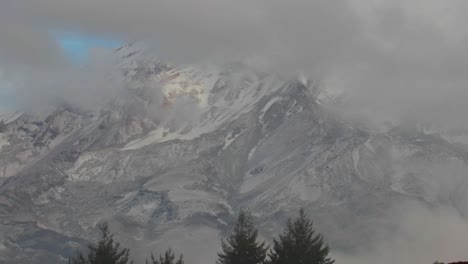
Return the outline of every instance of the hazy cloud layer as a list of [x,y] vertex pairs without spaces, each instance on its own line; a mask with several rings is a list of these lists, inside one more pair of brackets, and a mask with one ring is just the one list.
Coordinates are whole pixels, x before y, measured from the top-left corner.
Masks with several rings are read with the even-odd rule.
[[382,232],[379,234],[380,240],[374,243],[372,248],[351,254],[344,254],[334,251],[338,263],[348,263],[352,264],[371,263],[433,263],[436,261],[442,261],[446,263],[464,260],[468,259],[468,253],[465,246],[468,242],[468,232],[467,228],[468,222],[455,210],[448,206],[430,208],[418,202],[408,202],[405,204],[399,204],[398,207],[390,211],[392,217],[388,220],[396,224],[392,232]]
[[139,40],[154,41],[159,52],[173,60],[212,60],[243,59],[260,66],[286,73],[304,72],[332,87],[345,90],[351,100],[347,110],[374,118],[408,118],[452,126],[468,121],[465,113],[468,109],[464,101],[468,95],[466,69],[468,56],[467,29],[468,2],[461,0],[402,0],[396,1],[374,0],[320,0],[312,1],[298,0],[286,1],[280,0],[238,1],[222,0],[181,0],[177,1],[119,0],[5,0],[0,5],[0,66],[7,67],[17,64],[43,68],[64,63],[59,50],[47,35],[47,30],[67,30],[88,34],[117,37],[127,41]]

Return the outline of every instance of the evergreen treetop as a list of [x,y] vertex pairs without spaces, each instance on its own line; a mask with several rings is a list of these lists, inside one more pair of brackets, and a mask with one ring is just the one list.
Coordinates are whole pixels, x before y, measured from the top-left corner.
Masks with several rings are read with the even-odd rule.
[[329,247],[324,243],[323,236],[320,234],[315,232],[313,223],[306,215],[303,209],[301,209],[298,218],[293,221],[289,219],[283,234],[280,235],[278,240],[274,240],[272,249],[269,254],[270,262],[272,264],[332,264],[335,262],[328,257],[329,253]]
[[130,250],[126,248],[120,249],[120,243],[114,241],[114,235],[109,231],[108,224],[104,222],[104,224],[99,225],[99,230],[101,234],[101,239],[95,244],[90,244],[88,247],[89,252],[87,258],[80,252],[75,258],[71,258],[69,261],[70,264],[125,264],[129,263],[132,264],[133,262],[129,261],[129,254]]
[[159,260],[155,258],[153,254],[151,254],[151,262],[148,262],[146,259],[146,264],[184,264],[183,257],[181,254],[177,260],[175,260],[175,256],[174,252],[170,249],[168,249],[164,254],[164,256],[161,255],[159,256]]
[[226,240],[222,242],[222,253],[218,253],[218,264],[257,264],[264,263],[267,253],[268,248],[265,244],[265,242],[257,242],[258,232],[254,225],[252,215],[243,209],[238,216],[237,222],[230,236]]

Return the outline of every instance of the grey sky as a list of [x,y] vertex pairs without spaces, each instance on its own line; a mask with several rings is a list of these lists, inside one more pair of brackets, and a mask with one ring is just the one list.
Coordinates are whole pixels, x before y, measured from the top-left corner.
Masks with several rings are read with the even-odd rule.
[[324,80],[325,85],[345,90],[350,98],[350,104],[346,106],[347,111],[376,119],[391,118],[429,121],[440,125],[455,126],[468,121],[464,112],[468,111],[465,101],[468,96],[466,70],[468,63],[467,27],[468,3],[462,0],[333,0],[292,0],[288,1],[280,0],[196,0],[161,1],[139,0],[5,0],[0,3],[0,66],[6,71],[18,65],[32,71],[40,67],[41,71],[63,67],[63,56],[48,36],[48,30],[66,30],[95,35],[107,35],[130,41],[153,41],[161,55],[176,61],[196,62],[201,60],[222,61],[234,59],[245,60],[270,70],[290,74],[304,72],[314,78]]

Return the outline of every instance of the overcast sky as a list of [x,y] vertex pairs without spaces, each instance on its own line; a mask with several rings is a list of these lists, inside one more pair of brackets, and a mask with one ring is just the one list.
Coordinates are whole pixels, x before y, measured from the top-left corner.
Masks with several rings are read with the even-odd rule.
[[[292,0],[178,0],[174,1],[156,0],[1,0],[0,5],[0,69],[11,79],[20,80],[25,76],[36,76],[34,83],[44,83],[36,79],[45,78],[49,79],[70,65],[59,44],[49,33],[58,31],[128,41],[145,41],[153,43],[162,55],[171,59],[191,62],[210,61],[244,60],[269,70],[292,74],[303,72],[315,79],[324,80],[324,86],[347,91],[350,103],[347,107],[351,112],[378,119],[389,118],[420,120],[448,126],[458,126],[468,122],[468,104],[464,103],[468,95],[467,58],[468,0]],[[48,90],[47,85],[23,85],[29,94],[42,89]]]

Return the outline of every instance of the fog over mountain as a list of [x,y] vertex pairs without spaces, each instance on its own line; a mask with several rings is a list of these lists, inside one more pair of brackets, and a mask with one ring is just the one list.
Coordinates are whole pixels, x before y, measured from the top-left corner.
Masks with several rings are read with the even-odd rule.
[[464,69],[466,62],[466,2],[462,0],[444,1],[431,0],[427,1],[341,0],[332,2],[323,0],[313,1],[217,1],[209,0],[168,2],[164,1],[99,1],[19,0],[2,2],[0,34],[3,38],[0,53],[4,70],[14,66],[30,67],[39,64],[42,72],[49,67],[62,67],[63,57],[56,45],[47,37],[50,30],[65,30],[97,35],[114,36],[126,41],[151,41],[159,54],[174,60],[196,62],[203,60],[222,62],[233,59],[246,60],[255,65],[284,73],[295,74],[302,72],[324,82],[335,89],[345,90],[353,103],[349,106],[353,112],[375,118],[400,118],[421,119],[448,126],[457,126],[467,121],[462,113],[466,110],[463,99],[466,95]]
[[[12,111],[0,115],[7,125],[0,135],[0,262],[31,263],[29,258],[62,260],[77,245],[86,243],[98,222],[107,220],[138,258],[144,259],[143,252],[170,244],[181,248],[197,263],[213,261],[219,242],[240,207],[250,207],[255,214],[262,236],[269,241],[288,217],[303,206],[331,244],[332,252],[338,263],[429,263],[438,259],[446,261],[468,258],[465,246],[468,241],[468,165],[467,66],[468,2],[461,0],[388,1],[384,0],[249,1],[207,0],[155,1],[91,0],[76,1],[50,0],[7,0],[0,3],[0,81],[15,101]],[[93,49],[86,65],[78,65],[69,60],[52,35],[56,31],[114,38],[128,44],[117,50]],[[25,248],[30,253],[23,259],[14,259]],[[188,242],[179,238],[187,233],[192,234]],[[65,243],[58,249],[53,243]]]

